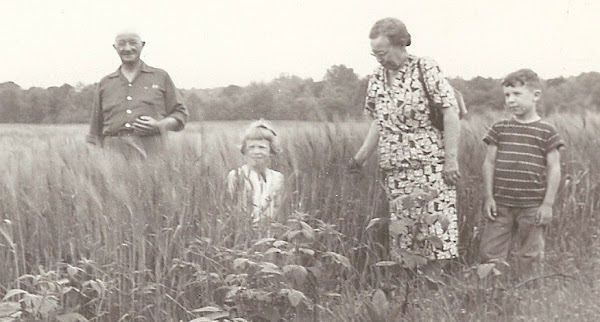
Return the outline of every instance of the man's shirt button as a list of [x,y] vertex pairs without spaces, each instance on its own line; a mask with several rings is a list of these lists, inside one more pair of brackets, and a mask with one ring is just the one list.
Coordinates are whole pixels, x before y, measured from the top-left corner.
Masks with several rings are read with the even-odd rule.
[[131,96],[127,96],[126,98],[129,102],[130,100],[131,102],[132,98]]
[[132,110],[128,109],[126,111],[127,114],[132,114]]
[[128,128],[132,127],[131,126],[131,124],[129,123],[125,123],[125,127]]

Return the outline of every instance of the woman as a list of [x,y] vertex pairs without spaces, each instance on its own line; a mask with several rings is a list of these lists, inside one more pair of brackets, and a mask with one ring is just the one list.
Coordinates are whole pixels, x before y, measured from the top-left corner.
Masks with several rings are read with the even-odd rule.
[[[430,260],[455,258],[458,254],[457,247],[458,234],[455,185],[459,178],[457,150],[460,129],[457,103],[452,88],[442,74],[435,61],[410,55],[406,49],[411,43],[411,38],[403,22],[394,18],[386,18],[376,22],[370,32],[372,54],[380,65],[369,78],[365,110],[373,119],[364,143],[351,161],[350,167],[360,167],[378,147],[380,157],[379,165],[383,178],[384,187],[390,204],[390,255],[393,260],[407,264],[407,253],[417,254]],[[434,106],[441,106],[444,128],[443,132],[434,127],[429,117],[429,110]]]

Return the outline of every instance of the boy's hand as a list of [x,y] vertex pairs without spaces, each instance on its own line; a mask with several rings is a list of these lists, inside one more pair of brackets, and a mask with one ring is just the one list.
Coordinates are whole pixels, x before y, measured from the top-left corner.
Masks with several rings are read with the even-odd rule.
[[497,212],[495,200],[492,198],[486,198],[484,202],[483,209],[484,216],[489,219],[493,221],[495,221]]
[[552,218],[552,206],[544,203],[539,207],[537,211],[536,222],[537,225],[545,225],[549,224]]

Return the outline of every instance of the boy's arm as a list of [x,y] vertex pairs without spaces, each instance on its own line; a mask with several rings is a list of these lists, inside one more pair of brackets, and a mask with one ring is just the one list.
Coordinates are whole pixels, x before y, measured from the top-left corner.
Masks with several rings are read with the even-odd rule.
[[485,217],[491,220],[495,220],[496,212],[496,205],[493,196],[493,179],[495,167],[495,163],[497,151],[498,147],[493,144],[488,144],[485,159],[483,165],[482,172],[484,187],[484,191],[485,195],[483,212]]
[[552,218],[552,209],[556,196],[560,182],[561,177],[560,162],[560,154],[558,149],[552,149],[547,155],[547,184],[546,193],[542,205],[539,207],[537,215],[537,223],[540,225],[545,225],[549,223]]

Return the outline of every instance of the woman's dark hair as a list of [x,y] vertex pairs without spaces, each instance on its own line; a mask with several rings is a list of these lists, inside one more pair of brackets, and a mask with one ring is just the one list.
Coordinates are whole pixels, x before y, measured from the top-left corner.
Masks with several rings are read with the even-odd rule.
[[369,38],[374,40],[380,36],[386,36],[389,40],[392,45],[397,46],[410,46],[411,42],[411,37],[407,30],[406,26],[400,19],[394,18],[388,17],[390,18],[385,18],[378,21],[374,24],[370,31]]

